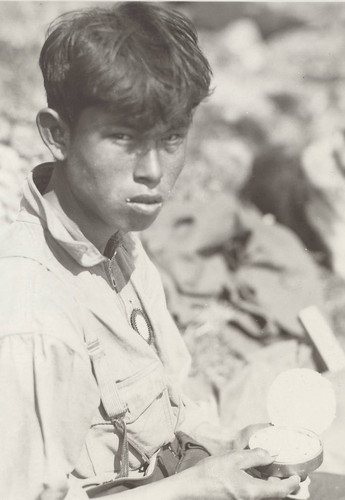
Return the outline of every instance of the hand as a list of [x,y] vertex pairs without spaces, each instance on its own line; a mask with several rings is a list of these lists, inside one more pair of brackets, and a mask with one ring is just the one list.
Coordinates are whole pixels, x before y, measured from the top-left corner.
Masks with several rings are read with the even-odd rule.
[[274,458],[270,456],[267,452],[261,449],[232,452],[226,455],[215,457],[211,457],[202,461],[190,470],[197,474],[194,484],[198,485],[200,491],[195,498],[210,500],[254,500],[283,499],[289,494],[294,492],[299,488],[300,479],[297,475],[286,479],[281,479],[272,477],[266,480],[253,477],[246,472],[248,470],[254,467],[267,465],[273,462]]
[[205,422],[198,427],[196,436],[194,437],[210,451],[212,455],[216,455],[223,454],[227,452],[247,448],[250,436],[260,429],[268,426],[272,424],[265,423],[250,425],[244,428],[235,434],[231,428],[224,426],[214,425],[208,422]]

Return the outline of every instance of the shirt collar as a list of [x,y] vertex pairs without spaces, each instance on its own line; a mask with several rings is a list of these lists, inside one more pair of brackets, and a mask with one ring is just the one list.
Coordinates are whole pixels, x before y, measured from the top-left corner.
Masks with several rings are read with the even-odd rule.
[[[73,221],[62,211],[54,207],[42,196],[50,180],[54,167],[55,163],[44,163],[34,168],[28,177],[23,189],[23,196],[21,204],[21,210],[18,219],[25,220],[25,215],[28,213],[39,218],[42,225],[46,227],[56,241],[60,245],[83,267],[92,267],[107,259],[84,235]],[[119,245],[119,237],[114,239]]]

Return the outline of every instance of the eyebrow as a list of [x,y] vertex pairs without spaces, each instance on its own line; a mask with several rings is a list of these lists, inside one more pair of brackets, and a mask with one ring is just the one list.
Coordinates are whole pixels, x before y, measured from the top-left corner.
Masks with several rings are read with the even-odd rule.
[[165,134],[182,130],[187,132],[192,122],[192,116],[188,114],[181,114],[173,118],[171,122],[159,122],[155,125],[147,127],[147,121],[144,116],[137,116],[136,119],[128,116],[128,114],[122,113],[117,114],[115,109],[112,113],[109,109],[105,111],[110,111],[111,115],[108,115],[108,118],[101,128],[105,130],[118,129],[124,129],[139,135],[143,137],[151,132],[157,127],[157,131]]
[[[147,112],[135,114],[133,118],[126,110],[120,110],[110,105],[108,108],[103,108],[106,112],[110,112],[113,116],[110,119],[110,124],[114,124],[114,126],[123,126],[128,128],[137,129],[139,132],[142,127],[141,123],[142,124],[148,121],[153,124],[154,120],[152,116]],[[185,127],[189,127],[192,121],[192,113],[180,113],[171,120],[170,124],[166,121],[161,122],[171,129],[173,129]]]
[[[110,122],[104,125],[104,128],[109,129],[123,129],[134,132],[140,135],[144,135],[148,134],[155,129],[155,126],[147,128],[144,125],[140,127],[140,124],[123,121],[113,121],[115,122]],[[157,131],[164,134],[175,131],[180,130],[187,130],[190,125],[190,120],[185,120],[183,121],[179,121],[175,123],[167,124],[162,124],[161,130],[158,126]]]

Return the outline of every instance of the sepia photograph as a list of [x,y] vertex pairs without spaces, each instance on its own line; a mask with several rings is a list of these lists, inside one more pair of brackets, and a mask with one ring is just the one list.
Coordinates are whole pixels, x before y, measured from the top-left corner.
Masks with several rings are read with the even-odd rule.
[[123,500],[345,500],[345,2],[253,1],[0,1],[0,451],[0,500],[85,500],[89,498]]

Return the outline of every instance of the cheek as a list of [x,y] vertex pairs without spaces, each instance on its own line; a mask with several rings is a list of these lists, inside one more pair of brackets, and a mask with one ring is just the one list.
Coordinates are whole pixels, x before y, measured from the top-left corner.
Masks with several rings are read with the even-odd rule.
[[101,192],[105,194],[114,190],[114,185],[118,185],[122,183],[122,179],[125,169],[118,167],[123,164],[117,160],[105,150],[94,150],[85,150],[78,158],[73,170],[74,170],[73,174],[75,179],[84,190],[96,192]]
[[178,178],[185,164],[185,152],[184,149],[181,153],[172,160],[174,161],[169,162],[167,170],[166,177],[167,181],[171,187],[174,185]]

